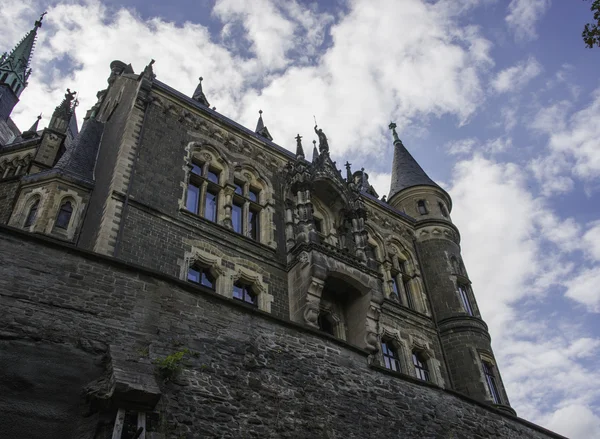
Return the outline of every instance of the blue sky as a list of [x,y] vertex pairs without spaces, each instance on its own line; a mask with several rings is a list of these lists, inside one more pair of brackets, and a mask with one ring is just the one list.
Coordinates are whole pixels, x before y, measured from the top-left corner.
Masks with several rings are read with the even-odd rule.
[[79,91],[80,115],[95,102],[95,92],[105,87],[112,59],[130,62],[137,73],[154,57],[157,79],[191,95],[201,74],[206,95],[219,112],[253,129],[260,109],[277,144],[292,150],[298,132],[310,146],[314,114],[329,138],[334,160],[364,166],[381,196],[388,191],[392,149],[387,123],[395,119],[404,143],[430,175],[450,192],[454,202],[452,218],[461,230],[463,254],[483,316],[489,325],[495,351],[512,404],[521,416],[576,439],[600,437],[600,360],[600,324],[600,124],[596,121],[600,108],[600,50],[585,49],[580,35],[584,24],[592,19],[588,1],[570,0],[363,0],[302,3],[297,0],[255,0],[89,1],[42,2],[35,0],[3,0],[0,50],[9,50],[45,8],[48,12],[36,49],[30,83],[13,115],[22,128],[28,128],[41,110],[46,122],[67,87]]

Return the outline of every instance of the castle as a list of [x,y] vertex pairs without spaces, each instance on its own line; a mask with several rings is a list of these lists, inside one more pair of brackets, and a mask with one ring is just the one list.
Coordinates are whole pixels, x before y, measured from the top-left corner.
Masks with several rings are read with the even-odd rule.
[[107,88],[98,92],[98,102],[88,111],[78,132],[75,93],[68,90],[45,129],[38,129],[39,117],[27,131],[20,132],[9,116],[27,86],[30,59],[43,16],[17,46],[0,59],[0,282],[0,431],[9,438],[339,438],[401,437],[412,438],[554,438],[559,436],[517,417],[509,402],[461,254],[459,231],[451,221],[452,201],[448,193],[427,176],[400,139],[392,122],[389,126],[394,149],[391,187],[387,197],[378,197],[364,170],[339,170],[331,159],[326,133],[315,125],[318,141],[308,155],[298,134],[295,154],[274,143],[261,115],[253,131],[212,110],[200,82],[191,97],[157,80],[151,61],[139,75],[125,62],[112,61]]

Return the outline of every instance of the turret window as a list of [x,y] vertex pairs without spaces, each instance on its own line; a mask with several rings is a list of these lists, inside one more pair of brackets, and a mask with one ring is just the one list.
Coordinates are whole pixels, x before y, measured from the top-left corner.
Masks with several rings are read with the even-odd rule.
[[29,227],[34,224],[36,218],[39,205],[39,199],[36,199],[31,206],[29,210],[26,218],[24,223],[24,227]]
[[428,209],[427,209],[425,200],[419,200],[418,203],[418,212],[422,215],[424,215],[428,213]]
[[468,291],[468,287],[464,285],[460,284],[458,286],[458,290],[459,294],[463,307],[465,311],[468,315],[473,316],[473,313],[469,298]]
[[69,200],[61,205],[58,215],[56,220],[55,227],[61,229],[68,229],[73,211],[72,203]]
[[482,364],[483,370],[488,388],[493,401],[496,404],[501,404],[501,400],[499,395],[498,388],[496,384],[496,380],[494,372],[494,367],[491,362],[486,361],[482,359]]
[[417,351],[413,351],[412,356],[415,373],[417,378],[423,381],[430,381],[430,373],[428,367],[427,362],[422,353]]
[[236,180],[234,182],[235,189],[233,194],[231,219],[233,230],[237,233],[244,234],[252,239],[260,241],[260,223],[259,219],[262,207],[259,203],[260,191],[247,183]]
[[400,261],[399,266],[401,271],[399,277],[402,282],[406,300],[406,306],[411,309],[415,309],[415,306],[413,294],[411,287],[410,281],[411,281],[410,277],[408,273],[407,261]]
[[443,217],[447,218],[449,215],[446,206],[441,202],[437,203],[439,204],[440,211]]
[[381,343],[382,353],[384,364],[384,366],[388,369],[398,372],[401,370],[398,352],[391,341],[388,339],[383,339]]

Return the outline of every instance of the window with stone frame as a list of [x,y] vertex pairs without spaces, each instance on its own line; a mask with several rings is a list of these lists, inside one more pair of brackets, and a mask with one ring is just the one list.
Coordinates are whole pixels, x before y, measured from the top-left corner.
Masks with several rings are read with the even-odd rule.
[[400,291],[400,290],[398,282],[398,272],[393,272],[392,270],[391,275],[391,299],[396,301],[401,304]]
[[425,200],[418,200],[417,205],[419,214],[424,215],[428,213],[428,211]]
[[473,316],[473,312],[469,296],[469,288],[466,284],[458,283],[457,288],[458,292],[463,308],[468,315]]
[[335,336],[335,321],[332,316],[330,312],[322,309],[319,313],[317,321],[319,330],[330,335]]
[[69,226],[73,212],[73,206],[71,201],[66,201],[61,204],[58,212],[56,220],[54,225],[55,229],[59,229],[68,230]]
[[39,198],[35,198],[35,199],[30,205],[27,211],[27,215],[24,222],[23,227],[27,228],[28,227],[32,226],[35,222],[37,216],[39,205],[40,200]]
[[395,345],[393,341],[388,338],[382,338],[381,343],[381,348],[383,360],[384,367],[397,372],[401,371],[400,359],[398,350]]
[[[235,232],[242,234],[256,241],[260,241],[260,218],[263,207],[261,203],[261,189],[251,184],[250,182],[235,178],[234,183],[235,188],[232,199],[232,208],[231,215],[232,227]],[[248,176],[250,174],[244,173]]]
[[217,222],[218,217],[219,199],[220,194],[223,189],[221,179],[221,170],[211,166],[209,162],[201,162],[193,160],[191,166],[186,197],[186,210],[203,217],[212,222]]
[[423,381],[431,381],[430,373],[427,361],[427,359],[421,351],[417,350],[412,350],[412,359],[415,372],[417,378]]
[[484,375],[489,392],[492,399],[495,404],[502,404],[501,400],[500,395],[496,381],[495,367],[492,362],[482,359],[481,361]]
[[448,218],[449,214],[447,209],[444,203],[442,202],[438,202],[438,203],[440,210],[441,213],[444,218]]
[[189,282],[204,286],[213,290],[215,290],[216,286],[216,280],[215,276],[211,273],[210,268],[202,265],[198,263],[194,263],[188,268],[187,279]]
[[404,260],[399,260],[399,273],[396,278],[401,282],[403,289],[407,307],[414,310],[416,309],[415,302],[411,286],[411,279],[408,273],[408,261]]
[[[159,434],[160,428],[160,417],[158,413],[152,412],[139,412],[131,410],[118,409],[111,437],[114,439],[137,439],[144,434],[147,439],[149,437],[147,433],[154,433]],[[163,437],[161,435],[155,437]]]
[[247,284],[243,282],[238,281],[234,283],[233,290],[233,299],[241,301],[254,307],[258,307],[258,299],[257,294],[253,290],[252,286]]

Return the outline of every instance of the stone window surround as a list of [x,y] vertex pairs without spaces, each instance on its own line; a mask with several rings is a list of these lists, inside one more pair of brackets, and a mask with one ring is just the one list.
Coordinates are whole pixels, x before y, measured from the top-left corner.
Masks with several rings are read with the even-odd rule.
[[465,291],[472,312],[471,317],[480,317],[479,310],[477,306],[471,286],[470,280],[463,276],[459,275],[451,275],[450,278],[454,286],[456,297],[461,307],[465,314],[469,314],[467,310],[465,309],[459,288],[462,286]]
[[482,382],[488,399],[492,404],[496,404],[490,390],[489,385],[486,378],[483,366],[483,362],[489,363],[493,368],[493,376],[495,379],[496,389],[498,393],[499,404],[504,404],[504,399],[502,386],[496,362],[493,356],[490,352],[481,350],[478,349],[476,358],[477,363],[481,376],[481,382]]
[[[69,189],[65,191],[62,191],[54,197],[54,202],[50,208],[52,220],[47,225],[45,232],[46,234],[53,235],[70,240],[73,240],[82,215],[83,199],[76,191]],[[73,209],[69,222],[69,224],[66,230],[56,228],[55,226],[61,206],[68,201],[70,201]]]
[[[397,284],[400,296],[400,305],[429,316],[429,311],[426,302],[426,298],[422,284],[419,280],[419,275],[412,256],[405,250],[400,248],[396,242],[386,242],[389,249],[388,258],[383,264],[384,278],[386,287],[384,293],[387,298],[395,301],[393,291],[393,280],[396,279]],[[411,297],[415,308],[408,307],[405,288],[407,282],[411,290]],[[405,264],[406,271],[402,271],[401,264]]]
[[[265,282],[260,267],[256,266],[252,270],[248,265],[257,265],[246,261],[244,265],[241,266],[239,258],[233,258],[229,260],[219,251],[212,245],[204,243],[205,248],[193,247],[190,252],[186,252],[180,266],[180,279],[187,280],[188,268],[195,264],[208,268],[211,274],[215,279],[214,291],[218,294],[229,298],[233,300],[233,285],[239,281],[244,283],[250,286],[257,297],[257,301],[258,309],[271,313],[271,305],[274,298],[269,292],[269,287]],[[233,264],[233,268],[225,268]]]
[[[186,204],[188,185],[192,168],[192,163],[202,163],[204,176],[209,167],[219,172],[219,181],[218,186],[220,186],[217,203],[217,214],[216,223],[232,229],[231,216],[231,210],[235,188],[234,180],[243,181],[245,185],[259,191],[258,205],[260,205],[259,218],[259,237],[256,241],[275,249],[277,245],[275,236],[273,189],[269,181],[265,179],[252,167],[246,164],[240,166],[234,172],[230,172],[230,165],[215,146],[207,143],[191,142],[186,149],[187,153],[184,159],[185,164],[183,168],[185,172],[184,179],[181,183],[182,191],[182,197],[179,201],[179,209],[187,211]],[[204,203],[207,185],[205,181],[200,188],[199,201],[199,211],[196,215],[203,216]],[[245,220],[243,223],[245,232],[241,234],[247,237],[247,224],[249,205],[245,205],[243,215]]]
[[30,163],[34,153],[28,152],[22,156],[17,154],[9,155],[4,159],[0,161],[0,179],[7,178],[8,174],[12,168],[14,169],[15,173],[11,176],[17,176],[22,174],[24,170],[26,170]]
[[[48,192],[46,188],[41,187],[37,187],[25,196],[18,200],[9,223],[11,225],[32,232],[39,229],[39,220],[43,211],[45,209]],[[31,207],[36,200],[40,200],[37,209],[36,217],[31,225],[25,229],[24,225],[28,214]]]

